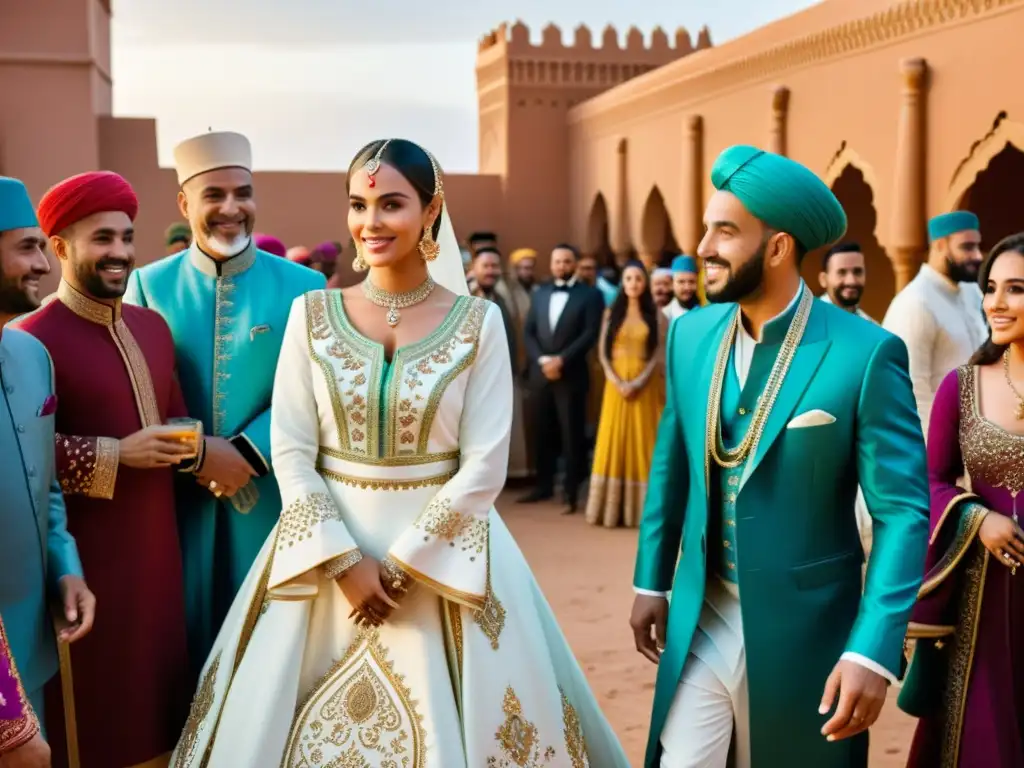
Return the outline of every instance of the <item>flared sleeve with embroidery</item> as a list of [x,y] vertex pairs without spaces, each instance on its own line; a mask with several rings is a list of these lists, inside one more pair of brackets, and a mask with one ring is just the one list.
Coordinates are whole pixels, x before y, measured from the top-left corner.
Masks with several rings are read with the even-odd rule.
[[308,295],[293,302],[284,336],[276,373],[271,408],[271,442],[272,460],[282,499],[282,507],[269,583],[270,588],[278,587],[315,568],[327,565],[328,577],[336,577],[345,570],[341,565],[358,562],[361,555],[316,465],[319,447],[320,423],[313,383],[313,365],[309,351],[307,309]]
[[459,444],[460,458],[459,471],[436,494],[413,525],[404,531],[389,549],[388,557],[419,582],[431,588],[447,599],[478,609],[484,607],[488,581],[489,515],[506,479],[512,414],[513,388],[509,351],[500,310],[492,304],[487,309],[472,365],[464,375],[469,375],[460,422]]

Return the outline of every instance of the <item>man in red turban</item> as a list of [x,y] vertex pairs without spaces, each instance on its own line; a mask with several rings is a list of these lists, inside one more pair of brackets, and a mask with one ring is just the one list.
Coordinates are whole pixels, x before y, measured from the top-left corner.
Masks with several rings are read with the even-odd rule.
[[62,269],[57,299],[20,321],[20,327],[42,341],[51,354],[55,375],[57,476],[66,499],[69,532],[74,536],[101,618],[90,635],[64,650],[71,664],[61,664],[61,675],[72,675],[73,700],[62,701],[59,679],[47,692],[46,718],[55,766],[66,765],[66,723],[76,730],[81,768],[136,767],[171,751],[187,715],[189,681],[182,568],[174,503],[174,469],[186,471],[200,460],[197,437],[164,427],[170,418],[187,416],[176,373],[174,345],[167,324],[157,312],[121,303],[134,262],[134,219],[139,208],[136,195],[126,180],[110,171],[73,176],[50,189],[39,203],[38,218]]

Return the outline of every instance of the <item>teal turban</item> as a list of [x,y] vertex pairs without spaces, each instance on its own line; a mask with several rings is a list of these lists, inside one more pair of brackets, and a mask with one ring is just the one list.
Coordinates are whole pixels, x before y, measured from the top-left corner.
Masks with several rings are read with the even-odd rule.
[[7,177],[0,176],[0,232],[23,228],[39,226],[35,211],[25,185],[19,180]]
[[687,255],[679,255],[672,260],[672,271],[674,274],[683,273],[691,273],[696,274],[698,270],[695,259]]
[[737,145],[724,150],[717,159],[711,171],[711,182],[717,190],[729,192],[736,196],[748,211],[771,229],[791,234],[807,252],[837,241],[847,230],[847,218],[842,206],[827,185],[806,167],[788,158],[745,145]]
[[974,213],[967,211],[955,211],[935,216],[929,220],[928,225],[929,243],[959,232],[972,230],[976,231],[980,229],[979,219]]

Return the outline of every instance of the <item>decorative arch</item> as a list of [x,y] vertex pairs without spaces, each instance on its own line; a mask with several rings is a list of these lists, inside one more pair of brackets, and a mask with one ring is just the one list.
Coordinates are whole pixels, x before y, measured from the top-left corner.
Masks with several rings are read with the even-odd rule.
[[831,189],[849,165],[861,172],[864,181],[871,190],[873,199],[877,199],[879,188],[876,175],[872,166],[844,141],[843,142],[826,169],[823,179]]
[[943,203],[942,212],[948,212],[956,209],[980,175],[987,169],[992,161],[1009,146],[1024,153],[1024,124],[1009,120],[1006,112],[1001,112],[995,119],[992,130],[972,146],[968,154],[956,169],[952,178]]
[[591,206],[588,216],[584,252],[596,258],[599,264],[606,266],[614,266],[614,255],[610,244],[608,207],[604,195],[598,192]]
[[[830,187],[847,213],[848,225],[844,240],[858,243],[865,259],[866,277],[865,290],[860,301],[861,308],[874,319],[881,321],[895,293],[895,276],[892,263],[876,236],[878,218],[875,194],[863,170],[856,163],[847,161],[828,174]],[[816,292],[823,292],[818,279],[826,249],[818,249],[805,257],[802,267],[802,273],[805,280]]]
[[655,265],[665,265],[674,255],[678,254],[680,250],[672,229],[671,222],[665,202],[659,189],[655,184],[648,196],[644,206],[641,222],[641,253]]

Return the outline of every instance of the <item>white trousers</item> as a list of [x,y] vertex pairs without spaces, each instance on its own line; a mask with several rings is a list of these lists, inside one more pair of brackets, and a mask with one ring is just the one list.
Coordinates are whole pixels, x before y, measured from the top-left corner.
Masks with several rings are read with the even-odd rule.
[[660,738],[662,750],[660,768],[726,768],[732,746],[734,768],[750,768],[749,715],[746,668],[738,587],[711,577],[706,586],[705,601],[678,687]]

